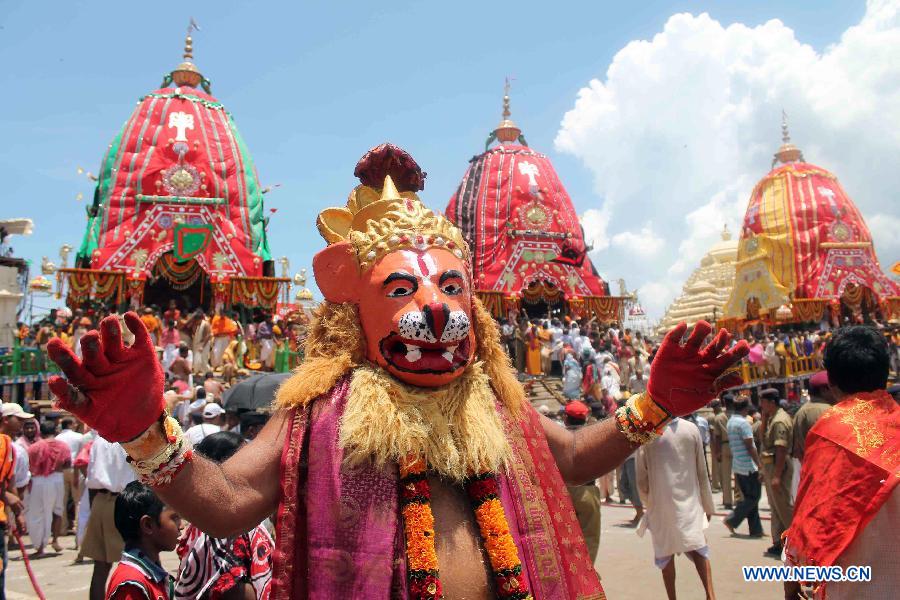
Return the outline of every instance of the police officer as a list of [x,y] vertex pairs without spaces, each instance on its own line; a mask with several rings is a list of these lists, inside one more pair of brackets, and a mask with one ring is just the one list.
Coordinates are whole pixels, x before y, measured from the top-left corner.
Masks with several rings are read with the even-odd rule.
[[717,412],[713,417],[711,430],[713,435],[712,453],[713,457],[713,470],[718,472],[718,480],[721,487],[724,508],[730,511],[733,507],[732,474],[732,458],[727,431],[727,423],[732,409],[733,399],[732,394],[725,394],[722,399],[726,410]]
[[[592,563],[596,560],[599,548],[601,520],[601,495],[600,490],[595,484],[595,480],[591,481],[579,486],[567,486],[589,553]],[[565,425],[567,429],[576,430],[584,426],[590,421],[592,421],[590,408],[578,399],[565,405]]]
[[790,457],[790,451],[793,446],[793,428],[792,419],[780,405],[780,395],[777,389],[769,388],[760,391],[760,405],[765,428],[762,434],[762,450],[761,459],[767,495],[771,511],[771,532],[773,544],[765,553],[780,557],[782,552],[781,534],[790,526],[793,514],[793,507],[790,491],[793,469]]

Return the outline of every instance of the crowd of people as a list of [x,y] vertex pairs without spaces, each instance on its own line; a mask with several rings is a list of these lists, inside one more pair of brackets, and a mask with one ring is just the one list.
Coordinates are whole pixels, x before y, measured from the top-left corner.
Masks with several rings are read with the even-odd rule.
[[[209,315],[202,307],[184,312],[173,298],[165,308],[146,306],[136,309],[155,344],[168,375],[191,386],[193,376],[202,376],[211,371],[219,372],[225,381],[231,381],[243,371],[288,371],[291,365],[291,356],[300,354],[305,333],[305,316],[297,311],[282,318],[264,310],[254,310],[242,320],[238,312],[217,307]],[[45,317],[33,324],[19,323],[16,335],[19,345],[44,349],[52,337],[60,337],[80,356],[80,339],[110,313],[99,303],[94,309],[54,309]]]
[[[635,451],[615,471],[569,490],[592,560],[599,551],[601,503],[630,503],[636,511],[629,525],[652,535],[655,562],[670,598],[674,598],[675,554],[684,554],[694,563],[707,597],[714,598],[709,547],[704,532],[718,507],[713,495],[720,493],[725,525],[734,534],[746,522],[750,539],[765,536],[759,507],[764,488],[771,516],[769,556],[782,557],[784,536],[793,521],[807,434],[816,422],[838,399],[825,371],[833,331],[808,330],[744,335],[751,345],[750,362],[762,366],[770,377],[785,376],[784,361],[809,356],[821,371],[805,382],[723,394],[704,411],[670,421],[660,439]],[[213,539],[189,524],[179,537],[180,520],[147,487],[137,483],[122,448],[94,435],[72,417],[51,413],[39,419],[16,403],[4,403],[0,428],[0,474],[6,510],[0,511],[0,528],[28,534],[35,559],[62,548],[58,537],[74,532],[79,561],[94,560],[90,598],[128,598],[127,588],[138,584],[151,595],[159,586],[170,586],[171,598],[223,598],[230,589],[245,589],[249,597],[262,597],[271,577],[272,540],[267,522],[236,538]],[[208,318],[201,309],[185,316],[172,304],[164,311],[144,308],[141,317],[155,343],[168,380],[165,397],[168,412],[178,419],[196,450],[221,462],[258,433],[267,416],[256,413],[228,411],[221,405],[225,390],[248,371],[237,367],[255,361],[261,370],[273,369],[275,351],[289,342],[282,329],[266,315],[245,326],[220,310]],[[657,343],[640,332],[587,319],[529,319],[522,316],[500,322],[502,341],[527,388],[539,379],[559,379],[561,409],[556,413],[543,403],[538,411],[572,430],[611,416],[629,395],[645,391]],[[78,354],[80,339],[104,314],[77,312],[52,315],[33,328],[20,327],[21,343],[44,346],[54,334],[68,340]],[[900,333],[895,329],[868,330],[886,343],[887,371],[900,372]],[[174,578],[159,566],[159,554],[176,548],[182,565]],[[293,331],[299,344],[300,329],[289,323],[285,331]]]
[[[765,365],[767,378],[785,378],[784,360],[810,356],[817,371],[812,377],[788,380],[777,387],[761,386],[723,394],[700,413],[672,420],[659,440],[635,451],[615,472],[569,490],[592,559],[597,555],[600,542],[601,503],[612,503],[618,489],[618,503],[631,503],[636,513],[629,525],[652,533],[655,565],[660,568],[668,597],[675,598],[674,555],[683,553],[694,563],[707,598],[714,599],[709,548],[704,532],[719,507],[725,511],[724,524],[734,535],[746,520],[749,539],[766,536],[759,511],[764,489],[769,510],[771,545],[764,554],[780,559],[784,551],[784,537],[792,525],[807,435],[821,416],[844,394],[829,382],[827,355],[837,332],[810,330],[745,336],[751,346],[750,363]],[[562,385],[561,407],[557,413],[542,403],[538,411],[569,429],[577,429],[611,414],[627,395],[644,391],[655,348],[653,340],[616,326],[602,326],[592,321],[550,320],[505,320],[500,328],[509,353],[525,380],[558,375]],[[900,336],[895,329],[864,327],[869,345],[883,350],[883,364],[870,367],[883,370],[883,381],[898,374]],[[900,401],[900,385],[889,389]],[[717,507],[714,493],[722,495]]]
[[[766,378],[783,378],[791,374],[788,368],[789,362],[801,359],[810,359],[814,367],[820,371],[823,367],[824,350],[833,330],[826,322],[816,325],[781,327],[773,329],[760,326],[746,330],[743,335],[752,349],[746,360],[761,369],[761,374]],[[900,375],[900,325],[893,323],[885,324],[874,320],[871,325],[875,331],[883,335],[888,344],[890,353],[890,370],[895,376]]]
[[[5,509],[0,511],[0,525],[8,535],[14,531],[31,543],[31,560],[63,551],[60,536],[74,535],[77,562],[93,560],[90,599],[144,597],[189,598],[264,597],[271,575],[271,537],[264,526],[234,539],[220,540],[210,538],[189,526],[180,537],[174,532],[178,515],[169,514],[150,489],[138,483],[120,445],[109,443],[72,417],[52,410],[39,416],[17,403],[3,403],[0,442],[0,481],[4,486]],[[242,325],[236,314],[218,309],[209,317],[200,308],[184,315],[173,300],[164,311],[145,306],[139,313],[150,334],[166,376],[165,402],[168,412],[178,420],[196,451],[222,462],[241,445],[256,436],[269,417],[264,411],[223,409],[225,390],[255,371],[288,370],[276,361],[288,352],[298,352],[305,332],[300,318],[273,321],[269,313],[257,312],[254,320]],[[94,310],[54,311],[31,327],[20,323],[17,336],[20,344],[44,349],[51,338],[60,337],[81,357],[81,338],[108,314],[100,307]],[[159,565],[159,552],[176,549],[182,561],[178,577],[170,577]],[[4,587],[5,567],[0,579],[0,598]],[[171,593],[154,594],[171,584]],[[144,593],[131,585],[139,579]],[[4,534],[2,549],[12,542]],[[144,516],[155,522],[149,527]],[[114,563],[119,569],[110,576]]]
[[[3,557],[10,537],[27,535],[33,549],[28,558],[37,559],[63,550],[59,537],[74,534],[76,562],[93,559],[90,599],[143,597],[128,591],[128,583],[137,572],[153,581],[148,586],[173,584],[176,594],[150,597],[185,598],[261,597],[271,577],[271,537],[264,526],[234,539],[217,540],[189,527],[180,537],[176,530],[177,515],[167,515],[150,489],[138,483],[120,445],[107,442],[73,418],[52,412],[40,418],[16,403],[3,403],[0,424],[0,475],[5,507],[0,508]],[[185,399],[170,388],[165,395],[175,414],[182,415],[185,434],[199,453],[222,462],[242,444],[256,436],[268,417],[257,412],[240,414],[227,413],[218,402],[225,386],[211,378]],[[176,548],[182,561],[178,577],[172,579],[159,565],[159,552]],[[247,585],[261,596],[225,595],[229,590]],[[114,562],[128,577],[109,576]],[[5,567],[0,578],[0,590],[4,589]],[[143,515],[150,515],[152,523],[144,522]]]
[[633,331],[615,324],[606,326],[593,318],[569,319],[529,319],[524,316],[501,321],[501,333],[504,343],[518,372],[526,379],[545,377],[561,377],[563,384],[562,393],[568,399],[585,399],[589,402],[604,404],[604,416],[610,414],[615,402],[621,399],[626,392],[644,391],[649,372],[648,367],[655,348],[654,344],[639,331]]

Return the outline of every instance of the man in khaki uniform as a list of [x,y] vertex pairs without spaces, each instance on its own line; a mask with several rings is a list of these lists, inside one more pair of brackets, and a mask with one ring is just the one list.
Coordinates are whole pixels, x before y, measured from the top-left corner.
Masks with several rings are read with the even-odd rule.
[[732,454],[730,449],[727,431],[727,424],[732,404],[732,397],[729,393],[723,396],[726,410],[720,412],[713,417],[712,426],[713,438],[713,449],[714,471],[718,471],[718,477],[722,492],[724,507],[730,511],[733,507],[732,472]]
[[812,376],[809,382],[811,400],[800,407],[793,417],[793,447],[792,452],[793,458],[802,461],[805,451],[805,442],[808,432],[826,410],[828,410],[833,402],[833,397],[828,383],[827,372],[823,371]]
[[793,506],[790,494],[790,487],[793,471],[789,453],[793,446],[793,426],[791,418],[780,406],[780,395],[777,389],[767,388],[760,393],[760,407],[763,414],[763,422],[765,429],[762,435],[762,453],[761,458],[768,501],[771,509],[771,532],[773,544],[765,554],[781,556],[782,551],[781,534],[790,526],[793,515]]
[[710,440],[710,451],[712,454],[712,464],[710,468],[711,482],[712,491],[716,492],[721,491],[720,474],[721,469],[716,459],[717,453],[717,449],[714,447],[715,443],[715,417],[719,414],[723,412],[721,406],[721,401],[717,399],[710,402],[710,407],[714,413],[706,418],[709,424]]
[[[584,484],[576,486],[567,486],[580,527],[592,562],[596,560],[599,548],[601,523],[601,496],[600,489],[595,485],[596,481],[592,480]],[[589,407],[578,399],[567,404],[565,408],[565,425],[567,429],[574,431],[593,421]]]

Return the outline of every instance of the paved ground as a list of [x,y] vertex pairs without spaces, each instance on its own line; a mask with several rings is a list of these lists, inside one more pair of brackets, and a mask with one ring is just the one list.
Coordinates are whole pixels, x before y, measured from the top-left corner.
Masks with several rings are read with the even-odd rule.
[[[77,553],[74,549],[74,536],[61,538],[62,554],[51,554],[44,558],[31,561],[31,566],[47,600],[83,600],[87,598],[92,570],[92,562],[88,560],[81,564],[73,564]],[[36,600],[37,596],[32,587],[23,562],[21,553],[17,547],[9,546],[9,564],[6,576],[6,596],[8,600]],[[177,568],[178,562],[174,553],[168,553],[163,559],[164,566],[172,572]]]
[[[652,547],[649,535],[639,539],[634,529],[623,526],[633,517],[633,508],[616,505],[603,505],[600,555],[596,565],[610,599],[642,599],[654,600],[665,597],[661,574],[652,561]],[[740,569],[741,565],[774,565],[778,562],[762,554],[770,543],[769,538],[751,539],[731,536],[719,518],[715,518],[708,532],[715,590],[719,599],[744,598],[775,599],[782,598],[780,584],[743,582]],[[73,537],[63,538],[64,551],[60,554],[32,562],[32,566],[48,600],[81,600],[87,598],[92,567],[90,561],[78,565],[74,564]],[[7,576],[7,597],[11,600],[36,599],[17,548],[10,551],[10,561]],[[678,597],[685,600],[703,600],[704,595],[692,563],[683,556],[676,558]],[[172,571],[178,566],[174,554],[169,552],[164,558],[164,565]],[[768,529],[768,521],[764,521],[764,528]]]
[[[660,570],[653,564],[653,552],[649,532],[642,538],[638,537],[634,529],[624,525],[634,516],[633,508],[614,505],[604,505],[602,513],[600,552],[595,566],[601,576],[606,593],[611,600],[628,599],[653,600],[666,598]],[[746,536],[731,536],[719,517],[714,517],[707,534],[710,550],[714,589],[718,599],[727,600],[734,598],[777,599],[784,598],[781,584],[744,582],[741,572],[741,565],[776,565],[780,562],[763,554],[772,542],[767,534],[763,539],[753,539]],[[677,556],[676,561],[676,583],[678,598],[682,600],[702,600],[706,597],[692,562],[684,556]],[[768,535],[769,520],[764,520],[763,527]]]

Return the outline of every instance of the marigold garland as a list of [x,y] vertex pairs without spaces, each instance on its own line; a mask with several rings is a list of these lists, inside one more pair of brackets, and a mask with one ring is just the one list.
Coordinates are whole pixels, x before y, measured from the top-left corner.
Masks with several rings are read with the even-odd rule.
[[484,473],[466,479],[465,488],[473,507],[483,542],[492,568],[497,597],[503,600],[528,600],[532,598],[523,574],[517,548],[510,532],[509,527],[499,495],[499,486],[495,473]]
[[[412,599],[439,599],[443,597],[435,545],[434,519],[430,504],[431,499],[430,488],[426,476],[427,465],[420,459],[410,459],[401,465],[400,490],[401,512],[403,517],[407,551],[409,595]],[[485,550],[490,561],[497,597],[503,600],[528,600],[532,598],[527,586],[516,546],[511,534],[499,496],[499,488],[496,476],[492,473],[483,473],[465,480],[465,489],[473,508]]]
[[438,599],[443,598],[442,588],[439,576],[437,555],[435,550],[434,519],[430,503],[430,489],[426,477],[426,464],[420,459],[411,459],[400,465],[400,500],[406,541],[409,594],[410,599]]

